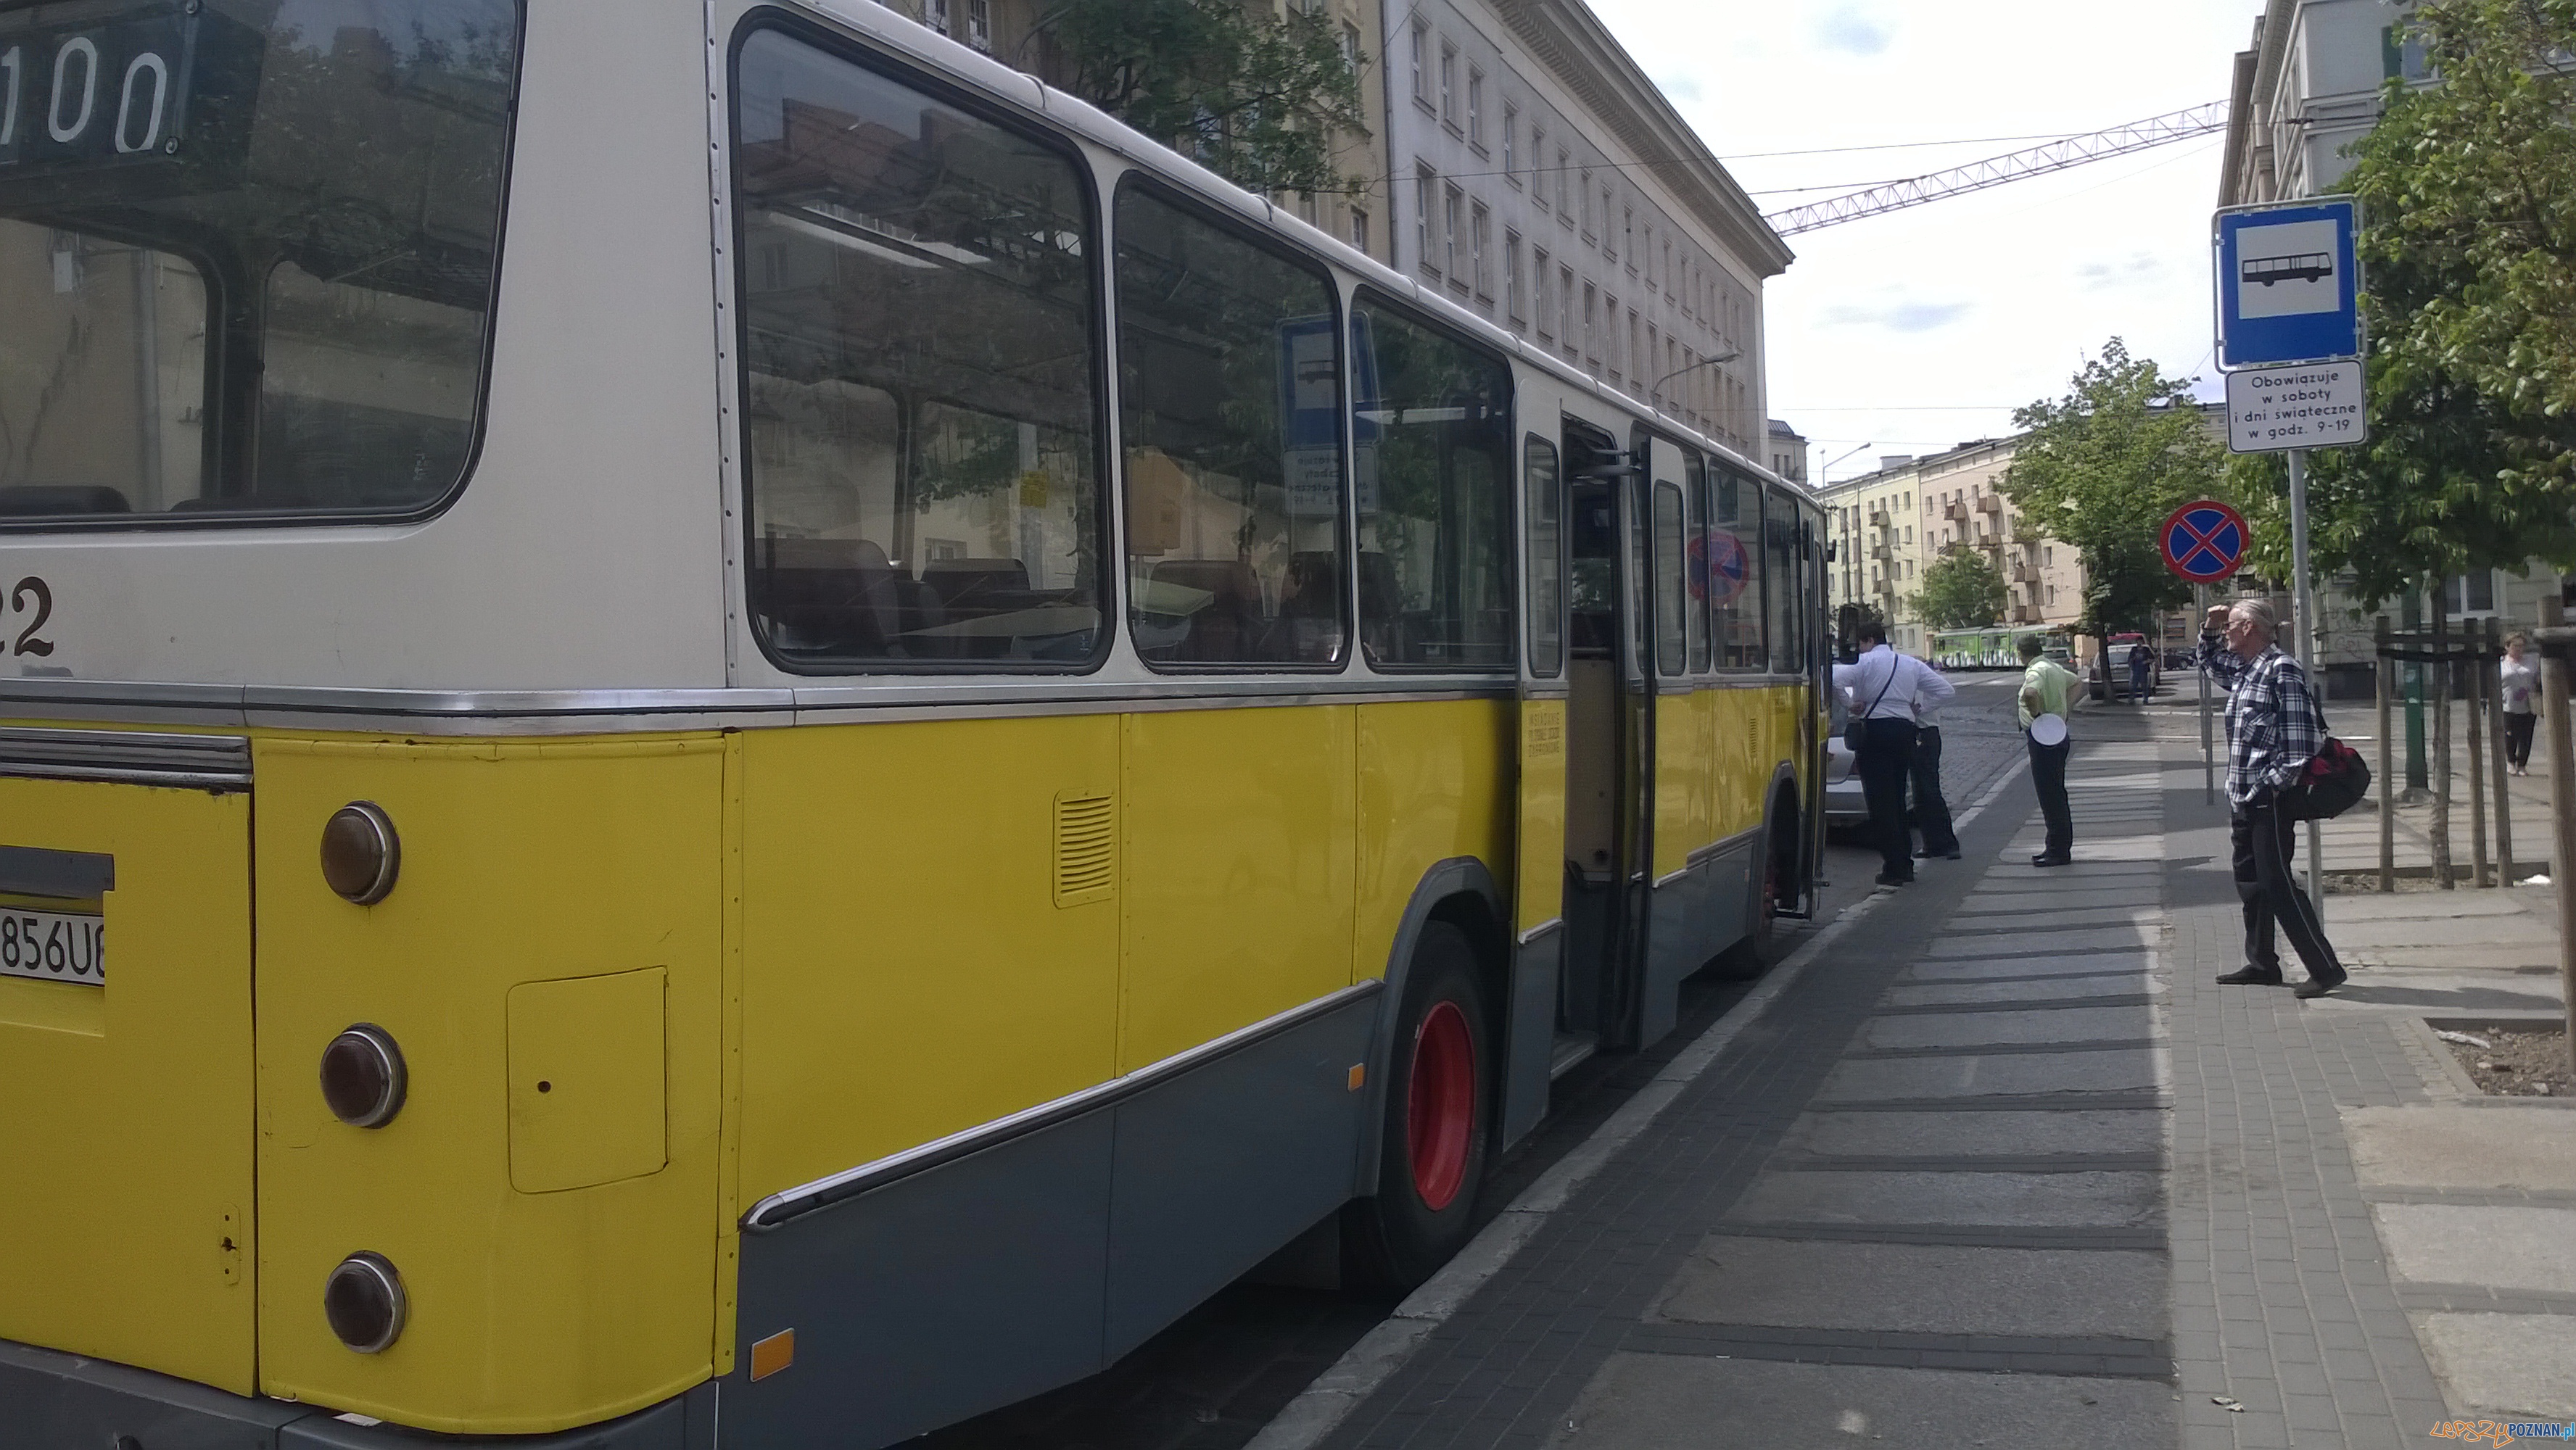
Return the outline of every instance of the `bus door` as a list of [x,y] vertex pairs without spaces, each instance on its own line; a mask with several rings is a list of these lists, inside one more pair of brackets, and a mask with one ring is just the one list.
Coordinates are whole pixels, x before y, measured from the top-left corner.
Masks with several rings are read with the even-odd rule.
[[[1514,959],[1500,1128],[1505,1147],[1517,1141],[1544,1116],[1559,1056],[1560,996],[1566,947],[1567,769],[1568,475],[1560,437],[1531,428],[1521,439],[1521,529],[1524,636],[1520,653],[1516,853],[1513,890]],[[1522,417],[1544,423],[1556,419],[1559,401],[1553,393],[1525,387],[1520,394]]]
[[1640,507],[1645,469],[1606,427],[1568,415],[1560,442],[1566,483],[1567,619],[1564,678],[1566,687],[1566,802],[1562,870],[1565,927],[1554,1072],[1563,1073],[1598,1048],[1634,1046],[1633,1020],[1645,942],[1645,899],[1652,817],[1645,784],[1651,780],[1653,705],[1642,655],[1646,518]]

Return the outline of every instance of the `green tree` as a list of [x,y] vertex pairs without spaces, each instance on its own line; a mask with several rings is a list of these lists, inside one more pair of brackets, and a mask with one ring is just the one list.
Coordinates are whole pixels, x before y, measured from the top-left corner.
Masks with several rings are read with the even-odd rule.
[[2009,598],[2008,587],[2000,571],[1978,550],[1963,544],[1952,544],[1923,572],[1923,590],[1908,603],[1937,630],[1973,629],[2000,621]]
[[[2352,150],[2357,162],[2346,183],[2363,206],[2362,251],[2371,337],[2368,370],[2371,439],[2364,446],[2311,453],[2308,483],[2312,568],[2321,574],[2350,571],[2364,608],[2414,588],[2422,578],[2543,559],[2562,569],[2576,565],[2576,135],[2567,122],[2576,105],[2576,0],[2433,0],[2412,17],[2440,80],[2422,89],[2392,81],[2382,122]],[[2258,526],[2257,567],[2289,577],[2285,461],[2273,454],[2237,459],[2234,480]]]
[[2156,535],[2161,524],[2180,503],[2216,493],[2223,471],[2223,454],[2185,380],[2167,377],[2151,359],[2132,359],[2122,340],[2115,337],[2074,376],[2069,394],[2016,410],[2014,423],[2027,431],[2001,484],[2029,527],[2079,550],[2088,580],[2078,632],[2101,637],[2128,629],[2150,629],[2159,613],[2187,601],[2190,589],[2162,566]]
[[1039,14],[1032,32],[1053,42],[1061,63],[1049,66],[1053,82],[1252,191],[1356,191],[1364,182],[1337,172],[1331,160],[1336,132],[1367,136],[1357,74],[1367,56],[1344,56],[1338,31],[1325,11],[1293,7],[1285,19],[1255,12],[1237,0],[1057,0]]

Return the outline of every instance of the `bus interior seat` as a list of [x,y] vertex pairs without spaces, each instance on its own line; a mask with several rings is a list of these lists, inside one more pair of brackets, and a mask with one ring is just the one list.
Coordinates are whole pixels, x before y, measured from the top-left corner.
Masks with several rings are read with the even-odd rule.
[[916,627],[920,610],[879,544],[866,538],[784,538],[770,535],[755,542],[754,562],[764,581],[765,611],[774,622],[825,651],[878,655],[897,652],[893,644],[910,627]]
[[1163,659],[1179,662],[1232,662],[1261,658],[1266,628],[1259,580],[1247,562],[1228,559],[1168,560],[1154,565],[1151,581],[1205,592],[1212,596],[1206,605],[1191,615],[1189,631]]
[[0,517],[123,514],[132,511],[124,493],[115,488],[101,485],[21,484],[0,487]]
[[[1039,602],[1030,590],[1026,566],[1017,558],[956,558],[925,561],[919,587],[927,607],[936,606],[951,621],[985,618],[1027,609]],[[952,657],[989,658],[1008,654],[1015,643],[1011,637],[996,635],[946,640],[934,653]]]

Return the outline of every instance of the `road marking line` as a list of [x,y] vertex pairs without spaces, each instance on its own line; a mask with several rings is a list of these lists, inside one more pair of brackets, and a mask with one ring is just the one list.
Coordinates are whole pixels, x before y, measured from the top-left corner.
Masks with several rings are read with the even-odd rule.
[[1286,1406],[1249,1443],[1245,1450],[1311,1450],[1407,1362],[1420,1343],[1506,1265],[1583,1184],[1652,1123],[1839,938],[1881,901],[1895,894],[1894,888],[1879,888],[1846,908],[1774,969],[1744,998],[1680,1052],[1581,1143],[1543,1173],[1454,1257]]

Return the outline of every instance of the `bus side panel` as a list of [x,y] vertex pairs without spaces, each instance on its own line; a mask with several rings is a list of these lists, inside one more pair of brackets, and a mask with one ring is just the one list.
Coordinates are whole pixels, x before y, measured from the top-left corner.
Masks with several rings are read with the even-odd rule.
[[1156,711],[1123,716],[1122,949],[1119,1072],[1130,1072],[1348,985],[1352,916],[1356,706],[1333,706]]
[[[261,1384],[263,1392],[444,1432],[528,1433],[587,1424],[664,1400],[709,1376],[714,1301],[721,1022],[722,742],[702,736],[532,743],[261,740],[255,744]],[[380,1129],[353,1128],[331,1116],[316,1089],[317,1060],[332,1037],[356,1022],[379,1024],[399,1045],[410,1079],[401,1111]],[[346,1253],[363,1248],[392,1260],[410,1301],[409,1325],[384,1353],[355,1354],[334,1337],[321,1310],[325,1278]],[[380,804],[401,838],[401,869],[390,895],[371,907],[343,901],[323,881],[315,855],[325,821],[355,799]]]
[[[0,1337],[143,1367],[248,1394],[255,1388],[252,1261],[253,1155],[251,921],[247,866],[251,797],[127,784],[0,778],[0,846],[51,857],[73,852],[112,862],[113,880],[98,903],[0,896],[0,916],[12,905],[100,913],[116,969],[106,985],[0,976],[0,1088],[12,1106],[0,1114],[0,1177],[13,1228],[0,1238]],[[13,958],[29,936],[24,919],[8,925]],[[15,1418],[0,1393],[0,1421]]]
[[816,727],[748,732],[745,753],[743,1086],[740,1196],[743,1204],[1077,1091],[1113,1077],[1119,906],[1113,876],[1089,876],[1059,851],[1059,823],[1118,807],[1119,719],[1103,715]]
[[1514,816],[1513,790],[1517,701],[1502,699],[1365,704],[1358,709],[1358,856],[1357,942],[1351,980],[1383,976],[1406,906],[1428,869],[1442,860],[1473,856],[1499,879],[1506,879]]

